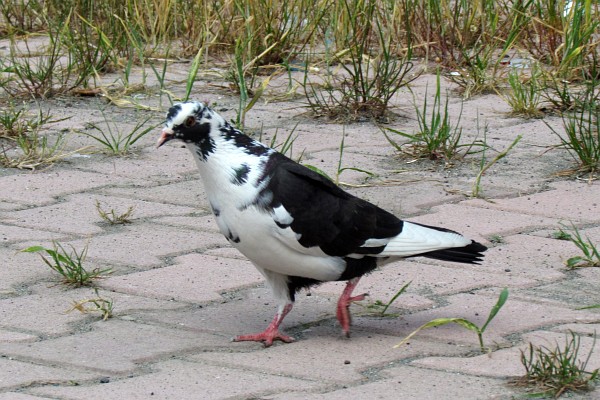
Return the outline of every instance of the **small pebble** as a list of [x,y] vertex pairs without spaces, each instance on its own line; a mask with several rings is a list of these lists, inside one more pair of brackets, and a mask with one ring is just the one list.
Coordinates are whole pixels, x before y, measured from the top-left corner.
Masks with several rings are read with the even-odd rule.
[[349,360],[345,360],[344,363],[346,365],[351,364],[351,361]]
[[511,269],[507,268],[506,267],[505,272],[511,272]]
[[110,378],[108,377],[104,377],[100,379],[100,383],[108,383],[110,382]]

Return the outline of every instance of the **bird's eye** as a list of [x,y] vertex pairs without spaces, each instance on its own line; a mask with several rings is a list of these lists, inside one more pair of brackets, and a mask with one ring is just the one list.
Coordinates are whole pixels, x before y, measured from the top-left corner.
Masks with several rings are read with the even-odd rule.
[[184,122],[185,127],[189,128],[193,126],[194,125],[196,121],[195,117],[191,116],[188,116]]

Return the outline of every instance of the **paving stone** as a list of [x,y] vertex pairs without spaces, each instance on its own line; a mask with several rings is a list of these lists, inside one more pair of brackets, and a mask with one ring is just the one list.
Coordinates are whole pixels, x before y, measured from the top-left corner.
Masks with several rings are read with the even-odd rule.
[[214,256],[218,257],[238,259],[245,260],[249,260],[236,249],[229,245],[224,245],[223,247],[219,247],[212,249],[207,250],[202,252],[202,254]]
[[340,152],[339,148],[328,150],[322,150],[311,152],[305,152],[303,156],[303,164],[316,167],[327,174],[332,180],[350,184],[363,184],[370,175],[361,171],[366,171],[372,174],[376,174],[379,169],[379,165],[386,159],[382,156],[376,156],[372,154],[367,154],[355,152],[351,155],[352,164],[348,164],[348,153],[352,150],[345,150],[344,153],[347,156],[342,158],[342,163],[341,168],[347,168],[340,172],[339,176],[337,176],[340,159]]
[[[291,134],[294,139],[291,158],[296,159],[301,153],[303,160],[310,164],[313,159],[320,158],[312,154],[323,151],[334,152],[334,158],[337,164],[343,137],[344,141],[344,148],[343,159],[353,158],[349,153],[365,153],[376,156],[382,154],[389,154],[393,149],[385,139],[379,128],[369,126],[366,130],[364,124],[351,124],[343,126],[330,125],[331,129],[324,131],[320,123],[306,119],[301,121],[292,131],[281,126],[263,129],[262,142],[270,145],[276,133],[277,136],[275,145],[278,150]],[[268,120],[270,111],[266,111],[265,115]],[[362,167],[358,164],[349,167]]]
[[167,225],[177,227],[184,227],[190,229],[206,232],[220,233],[218,226],[212,213],[203,215],[199,215],[189,216],[169,216],[152,219],[154,222],[163,225]]
[[72,301],[79,298],[73,298],[74,293],[70,294],[64,293],[65,294],[52,296],[36,295],[32,295],[8,298],[0,301],[0,319],[4,327],[14,329],[23,330],[40,335],[56,335],[65,334],[73,331],[74,329],[71,324],[82,321],[86,317],[79,313],[65,313],[72,306]]
[[429,179],[413,175],[405,175],[401,174],[384,177],[382,185],[378,186],[378,181],[374,181],[374,186],[370,187],[361,187],[348,189],[349,192],[356,196],[366,200],[392,213],[400,218],[410,220],[412,215],[423,213],[424,210],[443,203],[462,200],[464,196],[457,194],[451,194],[445,189],[448,189],[445,183],[438,179],[434,178]]
[[275,346],[265,351],[218,352],[206,352],[185,357],[192,360],[206,360],[223,365],[269,373],[340,384],[345,383],[359,382],[365,379],[364,371],[370,368],[378,368],[394,361],[398,361],[432,353],[457,353],[459,349],[455,346],[423,342],[408,349],[393,349],[394,345],[399,341],[397,337],[369,333],[367,329],[355,330],[349,339],[340,336],[339,326],[327,325],[308,328],[305,333],[310,338],[288,345]]
[[[86,371],[80,369],[64,367],[64,365],[56,366],[48,366],[11,359],[10,357],[2,356],[0,359],[0,389],[14,388],[20,386],[26,386],[37,383],[41,384],[54,383],[63,383],[68,384],[68,382],[89,379],[97,376],[97,373]],[[6,400],[11,398],[5,393],[0,395],[0,400],[4,394]],[[0,351],[0,354],[5,354]],[[19,400],[19,397],[14,398]]]
[[[264,330],[275,314],[277,307],[270,290],[269,288],[261,287],[243,290],[234,293],[228,294],[229,300],[222,300],[216,304],[175,310],[166,310],[160,313],[152,312],[139,312],[134,315],[141,321],[170,326],[176,326],[191,330],[221,335],[225,338],[223,344],[235,348],[244,346],[261,347],[262,345],[254,343],[228,343],[229,339],[237,335]],[[314,295],[309,297],[302,293],[297,296],[297,300],[293,310],[284,320],[281,329],[291,334],[301,331],[306,324],[310,324],[320,320],[333,318],[335,311],[335,302],[323,297]]]
[[0,393],[0,400],[38,400],[45,399],[45,397],[41,397],[17,392],[7,392],[3,393]]
[[0,329],[0,343],[24,342],[30,342],[35,341],[39,338],[37,336],[25,333],[11,331],[4,329]]
[[114,179],[108,175],[63,169],[53,168],[52,170],[41,173],[25,173],[0,177],[0,187],[11,189],[0,191],[0,201],[8,201],[34,205],[40,205],[54,202],[56,197],[65,195],[85,190],[89,190],[114,183]]
[[[579,182],[555,182],[551,184],[553,190],[507,199],[497,199],[492,202],[488,202],[478,199],[470,200],[463,203],[468,206],[514,212],[530,215],[537,215],[564,220],[594,222],[600,221],[600,185],[591,185]],[[557,224],[557,229],[561,226]]]
[[264,395],[299,388],[306,390],[311,390],[319,386],[318,383],[309,381],[251,371],[247,371],[220,366],[215,366],[179,360],[168,360],[157,365],[153,373],[128,379],[112,381],[108,383],[90,386],[67,387],[69,386],[37,388],[31,391],[37,394],[63,398],[89,400],[113,398],[117,394],[122,398],[134,400],[139,399],[149,399],[163,400],[177,399],[181,400],[202,398],[207,399],[260,398]]
[[[78,324],[90,319],[89,316],[76,311],[68,312],[76,301],[98,297],[92,288],[67,289],[55,283],[51,285],[44,283],[30,288],[33,294],[7,298],[0,301],[0,318],[3,327],[24,331],[41,336],[53,336],[64,335],[76,331]],[[181,306],[176,303],[124,294],[99,291],[99,295],[114,302],[114,312],[116,316],[127,315],[133,310],[158,310],[163,311]]]
[[17,248],[0,246],[0,258],[2,262],[0,269],[0,293],[7,294],[14,294],[17,286],[34,283],[40,281],[47,281],[52,279],[53,273],[48,266],[44,264],[39,255],[35,254],[18,252],[28,246],[23,245],[22,247],[17,245]]
[[[526,301],[532,301],[541,300],[563,306],[566,306],[575,309],[596,304],[600,304],[600,291],[597,290],[597,275],[590,278],[586,277],[579,277],[539,286],[524,290],[515,291],[515,296]],[[578,274],[577,272],[570,273],[570,275]]]
[[[387,265],[362,279],[360,285],[356,288],[356,293],[368,292],[372,301],[379,300],[386,302],[406,284],[410,283],[407,292],[432,293],[439,295],[468,291],[480,288],[493,286],[498,287],[508,286],[513,287],[527,287],[537,284],[536,280],[505,272],[507,265],[503,265],[501,270],[494,273],[487,269],[487,257],[482,266],[466,265],[446,266],[449,264],[440,262],[440,265],[433,265],[412,261],[398,261]],[[329,283],[313,290],[318,293],[326,293],[339,296],[343,289],[345,283]],[[554,280],[563,278],[563,274],[556,274]],[[430,260],[422,260],[426,263]]]
[[[507,274],[517,277],[540,282],[551,282],[565,279],[567,271],[564,262],[576,248],[572,243],[538,236],[534,234],[521,234],[501,237],[502,242],[486,251],[482,268],[501,275],[503,270]],[[498,286],[507,286],[498,282]]]
[[257,284],[263,281],[263,277],[249,261],[221,258],[198,254],[185,255],[174,259],[175,265],[154,269],[147,271],[118,276],[110,277],[101,282],[101,286],[107,288],[121,292],[165,299],[198,303],[218,300],[222,299],[221,292],[237,290],[243,287]]
[[553,331],[567,333],[571,331],[581,335],[585,335],[592,336],[600,332],[600,323],[589,323],[585,324],[567,324],[556,326],[551,330]]
[[[124,157],[117,157],[109,155],[97,154],[92,154],[89,160],[83,165],[78,165],[78,169],[97,172],[113,176],[118,179],[128,178],[138,180],[142,179],[155,182],[165,182],[172,181],[196,172],[192,157],[187,150],[177,148],[177,146],[165,146],[159,149],[152,146],[149,148],[144,148],[135,154]],[[155,141],[158,136],[154,136]]]
[[9,212],[17,210],[22,208],[23,206],[19,204],[6,201],[2,201],[1,203],[0,201],[0,211],[5,212]]
[[546,123],[548,123],[556,129],[559,129],[559,125],[562,126],[562,122],[559,118],[554,124],[551,118],[546,118],[542,119],[532,119],[525,121],[518,119],[514,120],[514,123],[503,127],[498,127],[488,134],[496,136],[500,138],[505,137],[510,137],[514,135],[515,130],[522,132],[526,132],[526,135],[518,145],[519,146],[534,144],[537,146],[552,146],[557,144],[558,137],[556,135]]
[[0,352],[16,358],[24,358],[38,362],[58,364],[65,366],[84,368],[105,373],[121,374],[136,370],[139,364],[150,362],[173,355],[193,350],[199,350],[215,348],[221,340],[209,334],[172,329],[116,319],[93,323],[91,331],[32,343],[12,343],[8,345],[0,345]]
[[[529,342],[535,346],[543,346],[551,350],[558,348],[565,350],[565,341],[570,337],[563,333],[559,333],[543,331],[536,331],[522,335],[522,345],[495,351],[493,353],[480,355],[473,357],[428,357],[411,362],[411,365],[465,374],[493,377],[516,377],[524,375],[526,371],[521,362],[521,352],[529,353]],[[578,362],[584,362],[592,349],[594,340],[590,337],[580,337],[580,349],[577,357]],[[591,357],[586,370],[592,371],[600,367],[600,357]]]
[[32,228],[43,229],[58,232],[85,235],[95,235],[103,232],[109,224],[101,218],[95,202],[99,202],[101,209],[108,213],[113,211],[118,215],[125,213],[129,207],[133,207],[133,212],[130,219],[133,223],[137,223],[139,219],[157,216],[185,214],[193,212],[193,208],[151,202],[92,194],[74,194],[66,197],[64,201],[48,206],[13,212],[9,221],[16,225]]
[[315,393],[297,392],[293,393],[285,392],[265,398],[272,400],[336,400],[359,399],[379,399],[384,400],[391,399],[471,399],[478,400],[483,399],[508,400],[513,398],[514,391],[506,386],[505,382],[501,380],[461,374],[429,370],[407,366],[397,366],[385,370],[382,374],[387,378],[384,379],[323,393]]
[[[491,246],[482,265],[462,265],[419,258],[391,263],[363,280],[356,292],[371,292],[369,299],[353,306],[352,338],[343,339],[335,315],[336,303],[345,283],[330,283],[297,295],[296,305],[281,327],[298,340],[291,345],[278,343],[267,349],[257,342],[230,343],[230,336],[264,330],[278,306],[256,269],[218,233],[191,153],[176,143],[154,149],[159,130],[140,139],[129,156],[79,155],[36,174],[0,168],[0,302],[0,399],[211,398],[243,399],[456,398],[507,400],[525,395],[504,383],[518,367],[519,350],[530,340],[544,345],[563,340],[570,329],[582,334],[586,352],[599,323],[600,311],[574,308],[600,303],[597,268],[567,271],[564,261],[580,252],[570,242],[551,239],[560,224],[572,221],[597,244],[600,240],[599,183],[558,178],[552,174],[575,165],[565,150],[545,152],[542,147],[560,142],[545,123],[563,130],[561,117],[546,116],[543,121],[503,116],[511,108],[495,95],[476,96],[466,102],[452,93],[448,108],[456,116],[462,108],[463,140],[475,140],[483,120],[487,126],[486,142],[496,150],[504,149],[523,131],[525,137],[508,155],[488,169],[481,183],[483,193],[491,202],[465,198],[479,170],[481,155],[470,155],[453,165],[402,157],[369,121],[345,126],[300,118],[293,156],[306,149],[304,161],[332,173],[338,168],[340,139],[345,133],[342,166],[364,168],[381,177],[370,182],[377,186],[349,188],[351,192],[409,220],[453,229]],[[66,313],[73,301],[96,297],[93,288],[65,289],[37,255],[16,252],[29,245],[47,245],[53,239],[80,249],[89,243],[88,266],[114,268],[114,275],[98,282],[101,296],[114,300],[114,317],[102,323],[97,314]],[[476,334],[454,325],[423,330],[397,350],[391,347],[426,321],[443,317],[464,317],[482,325],[503,286],[510,288],[509,300],[484,333],[485,344],[501,350],[480,357]],[[268,142],[277,131],[280,143],[294,127],[299,103],[256,104],[245,122]],[[84,127],[83,114],[91,121],[102,121],[98,98],[75,101],[56,98],[42,102],[54,115],[77,118],[50,126],[49,135],[64,127]],[[414,115],[413,92],[421,102],[425,88],[435,85],[435,75],[423,75],[408,88],[402,88],[391,103],[401,114],[388,126],[411,133],[419,127]],[[114,208],[136,204],[135,223],[128,226],[108,227],[96,219],[95,198]],[[186,65],[174,63],[168,70],[172,93],[185,94]],[[369,307],[375,300],[387,301],[409,280],[411,284],[382,317]],[[139,116],[134,110],[112,108],[114,122],[128,130]],[[237,97],[215,95],[226,119],[235,118]],[[348,169],[341,174],[341,181],[361,182],[364,174]],[[94,141],[81,135],[68,144],[73,150]],[[194,84],[199,91],[213,93],[214,85],[202,79]],[[156,96],[143,99],[149,106],[166,108]],[[599,391],[571,397],[600,399]],[[287,75],[272,79],[286,85]],[[141,76],[133,74],[133,82],[142,82]],[[291,74],[302,80],[302,70]],[[600,358],[592,356],[595,367]]]
[[424,215],[413,218],[415,222],[430,225],[435,225],[457,231],[464,235],[476,240],[494,235],[506,236],[510,235],[539,229],[548,226],[559,226],[559,219],[533,215],[525,215],[520,213],[487,209],[469,206],[463,202],[458,204],[447,204],[433,208],[431,214]]
[[[588,243],[592,242],[591,243],[598,248],[600,247],[600,226],[593,227],[585,227],[578,229],[579,232],[584,241]],[[573,233],[571,227],[567,225],[566,231]],[[580,250],[578,250],[579,253],[573,255],[582,255]]]
[[[561,307],[556,303],[545,302],[539,300],[535,302],[511,297],[509,291],[509,298],[503,307],[488,326],[483,336],[484,344],[490,345],[497,344],[503,345],[507,344],[506,335],[532,330],[545,326],[557,325],[567,323],[588,323],[597,321],[597,315],[592,312],[583,310],[576,310],[566,307]],[[434,319],[441,318],[464,318],[471,321],[481,327],[487,318],[492,307],[496,303],[501,289],[488,289],[478,291],[472,294],[462,293],[446,297],[448,305],[432,309],[421,311],[399,318],[373,319],[360,316],[354,319],[354,326],[362,328],[369,326],[372,332],[381,334],[406,336],[422,325]],[[469,345],[477,348],[477,337],[475,333],[454,324],[449,324],[433,328],[425,329],[419,332],[416,337]]]
[[139,223],[120,227],[118,232],[95,237],[91,239],[81,240],[65,243],[68,245],[72,245],[76,248],[82,248],[88,244],[88,258],[92,259],[129,265],[137,268],[163,264],[161,257],[176,255],[179,253],[200,251],[227,243],[222,234],[194,231],[186,229],[163,226],[151,223]]
[[198,210],[209,212],[210,208],[204,192],[203,186],[200,180],[189,178],[190,179],[180,180],[174,183],[168,183],[150,187],[140,186],[113,187],[102,189],[102,194],[112,195],[129,198],[139,199],[154,202],[194,207]]
[[58,240],[66,236],[65,235],[40,229],[25,228],[17,226],[2,224],[0,224],[0,243],[5,244],[12,244],[16,242],[28,240],[38,240],[42,241],[53,240]]
[[[363,301],[352,304],[350,308],[352,314],[375,314],[381,308],[372,309],[376,302],[387,304],[409,280],[405,280],[404,276],[395,280],[387,278],[385,273],[374,272],[373,274],[363,279],[355,290],[355,294],[365,293],[369,295]],[[424,296],[414,293],[415,287],[411,283],[404,293],[397,298],[388,309],[387,313],[403,313],[416,310],[432,308],[436,303]],[[329,282],[311,289],[311,292],[320,295],[329,297],[332,302],[337,300],[341,295],[346,285],[344,282]]]

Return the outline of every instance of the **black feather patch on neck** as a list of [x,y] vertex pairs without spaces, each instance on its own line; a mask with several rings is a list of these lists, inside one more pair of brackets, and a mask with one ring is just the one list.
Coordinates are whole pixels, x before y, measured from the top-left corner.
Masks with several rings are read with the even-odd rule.
[[244,134],[227,123],[219,129],[225,139],[234,143],[236,147],[243,149],[245,153],[250,155],[261,156],[265,154],[270,150],[268,148],[259,142]]
[[249,165],[246,163],[244,163],[238,167],[233,169],[234,174],[231,180],[232,183],[236,185],[240,185],[244,184],[247,180],[250,169]]
[[215,142],[210,136],[211,125],[208,121],[201,124],[197,124],[189,128],[182,128],[181,131],[183,137],[183,141],[187,143],[193,143],[197,145],[196,153],[202,160],[206,160],[209,154],[213,153],[215,150]]

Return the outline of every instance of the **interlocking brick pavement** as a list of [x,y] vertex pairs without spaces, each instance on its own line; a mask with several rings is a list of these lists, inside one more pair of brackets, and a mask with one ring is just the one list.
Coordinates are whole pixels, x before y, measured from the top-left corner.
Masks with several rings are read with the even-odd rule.
[[[463,265],[416,258],[392,263],[364,278],[358,290],[371,293],[367,300],[352,306],[354,316],[352,338],[342,338],[335,317],[335,303],[344,285],[332,282],[302,293],[282,328],[298,341],[265,349],[257,343],[231,343],[232,336],[264,329],[277,308],[259,273],[218,232],[190,154],[178,144],[154,150],[155,135],[142,138],[129,157],[113,157],[100,153],[84,154],[36,173],[0,169],[0,400],[69,399],[302,399],[327,400],[361,398],[400,399],[452,398],[489,399],[522,398],[524,390],[508,385],[508,378],[524,373],[519,352],[530,344],[543,345],[562,343],[570,330],[582,335],[581,357],[586,357],[600,322],[599,309],[577,310],[600,302],[600,269],[566,270],[565,261],[580,251],[571,243],[553,238],[552,233],[573,223],[594,242],[600,244],[600,186],[598,182],[556,177],[556,173],[573,165],[565,150],[544,151],[543,146],[556,144],[558,139],[542,121],[505,117],[508,107],[495,95],[484,95],[464,102],[453,96],[450,106],[456,113],[463,107],[462,125],[465,138],[477,138],[477,120],[489,123],[488,141],[497,151],[507,147],[519,133],[524,140],[482,177],[483,200],[468,198],[482,156],[475,154],[444,168],[443,163],[399,157],[376,126],[366,121],[345,127],[296,116],[298,104],[255,104],[246,123],[257,130],[263,125],[264,140],[286,137],[298,122],[293,156],[303,155],[303,161],[335,175],[342,133],[346,135],[342,166],[368,170],[376,175],[365,183],[366,174],[346,169],[338,179],[352,185],[348,190],[410,220],[454,229],[491,246],[482,265]],[[100,296],[114,301],[114,316],[103,322],[98,314],[69,311],[75,302],[98,296],[91,287],[68,288],[33,254],[18,252],[30,245],[50,246],[53,239],[80,250],[88,245],[88,268],[113,268],[113,273],[95,282]],[[423,331],[399,348],[392,347],[415,329],[433,318],[460,317],[482,324],[503,287],[509,288],[509,299],[483,335],[490,352],[482,354],[475,334],[454,324]],[[68,123],[70,128],[83,127],[85,113],[98,117],[84,99],[69,108],[52,99],[44,104],[59,115],[75,115]],[[416,128],[410,94],[403,90],[395,100],[400,116],[391,126],[410,132]],[[119,212],[134,206],[131,224],[114,226],[102,221],[95,209],[96,201]],[[372,306],[377,301],[386,302],[408,281],[409,288],[382,317]],[[235,99],[220,99],[226,118],[234,117]],[[422,76],[412,87],[419,96],[434,77]],[[113,108],[120,121],[133,118],[132,110]],[[78,136],[72,149],[94,143]],[[558,117],[544,118],[557,130],[562,126]],[[597,351],[591,358],[590,368],[600,367]],[[572,398],[599,398],[598,390]],[[163,113],[154,113],[157,124]],[[204,87],[198,82],[199,99]]]

